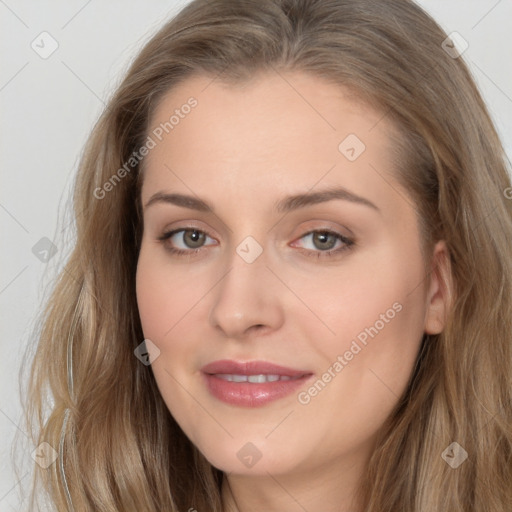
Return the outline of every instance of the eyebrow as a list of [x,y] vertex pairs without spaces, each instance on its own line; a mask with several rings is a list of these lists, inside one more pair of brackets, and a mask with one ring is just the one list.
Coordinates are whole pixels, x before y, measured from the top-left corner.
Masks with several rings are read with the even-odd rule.
[[[357,195],[341,187],[336,187],[314,192],[303,193],[289,196],[282,199],[274,204],[274,209],[280,213],[285,213],[309,206],[335,200],[344,200],[349,202],[366,206],[380,213],[380,209],[373,203],[367,199]],[[167,203],[194,210],[213,213],[215,210],[208,202],[196,197],[177,193],[156,192],[145,204],[145,209],[156,203]]]

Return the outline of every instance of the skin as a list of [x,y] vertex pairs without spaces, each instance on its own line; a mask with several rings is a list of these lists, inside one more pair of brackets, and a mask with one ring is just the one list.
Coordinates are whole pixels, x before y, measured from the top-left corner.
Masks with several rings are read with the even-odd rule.
[[[375,435],[407,386],[424,333],[437,334],[444,328],[449,288],[446,245],[440,240],[426,261],[421,253],[417,214],[412,200],[394,177],[389,137],[394,126],[379,112],[356,101],[338,86],[304,73],[261,74],[242,85],[228,85],[200,75],[187,79],[163,97],[150,123],[153,130],[193,95],[199,104],[146,155],[141,204],[146,205],[154,194],[176,192],[202,198],[215,208],[211,214],[160,201],[144,207],[144,231],[137,272],[137,298],[144,333],[161,351],[151,366],[163,398],[176,421],[211,464],[227,473],[222,490],[225,511],[361,510],[353,495],[374,446]],[[200,367],[217,359],[264,360],[315,374],[301,391],[307,391],[367,327],[373,326],[396,302],[403,307],[308,404],[301,404],[296,393],[261,407],[247,408],[225,404],[210,394],[200,375]],[[288,195],[316,191],[337,185],[372,202],[378,209],[345,200],[330,200],[283,214],[274,211],[274,203]],[[316,254],[345,245],[340,239],[315,240],[310,231],[329,229],[355,241],[351,247],[331,257],[315,258]],[[248,235],[254,238],[264,251],[253,263],[247,263],[235,250]],[[367,148],[352,162],[337,147],[350,134],[356,134]],[[165,241],[158,240],[166,231],[193,227],[207,234],[201,247],[182,232]],[[249,469],[236,455],[250,441],[261,452],[261,459]],[[170,246],[187,250],[200,247],[200,252],[189,258],[170,253]]]

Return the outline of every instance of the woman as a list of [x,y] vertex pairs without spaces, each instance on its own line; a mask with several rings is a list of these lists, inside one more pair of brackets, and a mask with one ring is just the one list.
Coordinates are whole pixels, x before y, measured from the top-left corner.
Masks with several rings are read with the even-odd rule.
[[[55,463],[37,472],[57,510],[174,511],[330,510],[359,512],[510,511],[512,500],[512,397],[511,368],[512,214],[504,152],[481,97],[455,46],[429,16],[409,0],[339,1],[272,0],[268,2],[193,1],[144,46],[90,137],[75,185],[76,245],[48,305],[32,373],[28,414],[41,429],[35,443],[47,442],[59,454]],[[49,390],[54,401],[46,417],[43,398]]]

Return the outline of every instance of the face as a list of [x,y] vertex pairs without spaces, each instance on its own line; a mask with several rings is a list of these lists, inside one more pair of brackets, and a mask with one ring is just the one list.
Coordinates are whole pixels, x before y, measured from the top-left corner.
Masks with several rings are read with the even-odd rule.
[[137,299],[145,338],[151,340],[154,358],[151,367],[165,403],[183,431],[213,465],[224,471],[240,475],[291,474],[333,466],[368,455],[377,432],[407,386],[424,332],[437,333],[441,328],[437,281],[429,276],[421,250],[417,216],[413,201],[395,178],[389,137],[394,128],[382,114],[352,99],[338,86],[302,73],[284,75],[260,75],[244,85],[227,85],[203,76],[190,78],[164,96],[151,121],[150,135],[155,143],[146,157],[142,193],[144,229],[137,273]]

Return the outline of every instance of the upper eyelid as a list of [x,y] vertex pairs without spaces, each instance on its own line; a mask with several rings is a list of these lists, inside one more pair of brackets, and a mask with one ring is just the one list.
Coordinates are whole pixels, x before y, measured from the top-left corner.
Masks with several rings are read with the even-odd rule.
[[[314,229],[309,229],[294,240],[298,240],[315,233],[321,232],[325,232],[336,236],[340,239],[343,239],[352,243],[354,243],[354,237],[345,235],[332,228],[316,228]],[[211,236],[206,230],[195,227],[189,226],[190,227],[186,226],[168,230],[164,232],[162,236],[157,237],[162,240],[168,239],[176,234],[181,232],[194,231],[198,231],[205,234],[208,238],[215,239],[215,237]]]
[[165,230],[162,235],[157,237],[158,240],[165,241],[169,239],[173,236],[181,232],[193,231],[197,231],[201,233],[204,233],[207,237],[215,240],[215,237],[211,236],[208,232],[203,229],[201,229],[194,227],[182,227],[173,229]]

